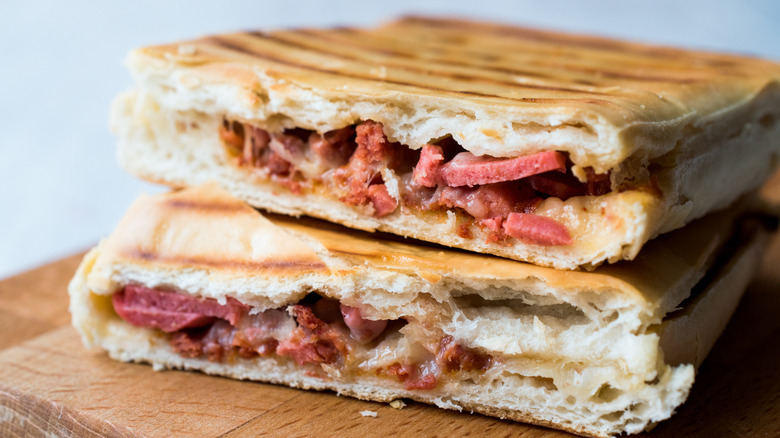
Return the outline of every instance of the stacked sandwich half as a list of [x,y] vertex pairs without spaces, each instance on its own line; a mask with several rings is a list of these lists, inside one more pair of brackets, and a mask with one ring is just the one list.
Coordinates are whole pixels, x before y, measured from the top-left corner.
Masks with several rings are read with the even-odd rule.
[[768,61],[462,21],[408,18],[374,29],[335,29],[237,33],[136,50],[127,59],[137,87],[115,99],[111,124],[119,139],[119,162],[131,174],[181,190],[136,200],[113,234],[87,255],[70,286],[72,320],[88,346],[100,346],[116,359],[313,389],[328,389],[367,400],[386,401],[404,398],[597,436],[639,432],[668,417],[687,398],[698,367],[727,322],[762,255],[770,221],[751,194],[768,178],[780,158],[780,66]]

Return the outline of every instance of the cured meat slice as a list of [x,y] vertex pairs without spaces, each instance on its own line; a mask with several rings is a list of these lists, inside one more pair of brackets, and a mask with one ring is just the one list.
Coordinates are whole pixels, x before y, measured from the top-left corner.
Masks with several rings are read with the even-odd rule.
[[174,292],[163,291],[134,285],[128,285],[121,291],[112,296],[114,308],[123,319],[134,325],[151,328],[156,328],[168,332],[172,332],[187,328],[201,327],[213,322],[217,318],[224,319],[235,325],[243,313],[247,311],[249,307],[232,298],[228,298],[226,304],[220,304],[217,300],[209,298],[199,298]]
[[555,151],[545,151],[530,155],[511,158],[498,158],[486,156],[476,156],[469,152],[462,152],[458,154],[449,162],[441,166],[439,173],[439,178],[442,183],[452,187],[481,185],[509,181],[515,181],[530,176],[554,170],[565,171],[566,167],[566,158],[562,153]]
[[572,243],[571,235],[564,225],[557,221],[546,217],[532,214],[520,213],[510,213],[503,224],[504,232],[509,235],[525,242],[548,246],[557,245],[568,245]]

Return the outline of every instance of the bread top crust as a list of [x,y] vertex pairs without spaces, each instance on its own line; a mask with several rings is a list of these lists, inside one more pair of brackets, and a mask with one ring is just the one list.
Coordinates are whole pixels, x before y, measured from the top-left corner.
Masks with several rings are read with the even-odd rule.
[[636,260],[603,267],[594,272],[565,271],[421,243],[409,244],[398,238],[350,230],[318,220],[277,216],[263,217],[259,212],[224,192],[213,183],[199,187],[155,196],[143,196],[133,204],[111,237],[101,245],[101,253],[88,279],[89,288],[97,293],[112,293],[118,286],[111,277],[119,265],[143,269],[205,272],[202,282],[228,282],[238,279],[257,289],[237,292],[260,295],[277,303],[320,287],[344,289],[349,294],[360,295],[372,290],[392,295],[392,282],[401,278],[414,278],[434,295],[459,293],[452,285],[467,285],[477,291],[501,290],[503,295],[493,299],[510,299],[521,293],[551,295],[568,302],[577,294],[595,297],[602,303],[617,302],[635,308],[652,319],[659,319],[687,297],[695,283],[703,276],[723,242],[730,237],[734,214],[711,215],[693,225],[650,242]]
[[303,272],[327,272],[327,268],[314,251],[298,239],[288,234],[244,203],[210,185],[194,189],[153,196],[142,195],[130,208],[112,235],[104,249],[107,258],[118,260],[131,260],[135,263],[183,267],[196,266],[245,275],[258,275],[269,277],[299,274]]
[[770,94],[749,117],[776,116],[780,101],[780,65],[761,59],[665,47],[461,20],[407,17],[374,29],[343,28],[248,32],[211,36],[180,43],[143,48],[132,52],[127,62],[141,88],[179,96],[166,101],[181,108],[216,112],[269,127],[300,127],[324,132],[369,119],[382,122],[389,137],[417,149],[430,140],[451,134],[463,147],[478,155],[515,156],[550,149],[567,151],[576,165],[593,167],[600,173],[616,167],[633,154],[641,163],[664,154],[683,142],[690,128],[719,129],[710,122],[723,116],[743,111],[759,94]]

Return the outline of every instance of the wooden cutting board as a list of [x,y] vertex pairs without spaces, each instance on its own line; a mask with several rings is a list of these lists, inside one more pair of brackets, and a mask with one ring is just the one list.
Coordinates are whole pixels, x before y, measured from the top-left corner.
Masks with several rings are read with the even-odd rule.
[[[80,260],[79,254],[0,282],[0,437],[45,436],[129,436],[169,437],[174,436],[235,437],[253,436],[306,437],[424,436],[429,437],[488,436],[539,438],[572,437],[566,433],[486,417],[443,410],[412,402],[400,411],[385,404],[360,401],[325,393],[307,392],[271,385],[237,381],[200,374],[175,371],[155,372],[149,366],[115,362],[102,353],[85,350],[75,330],[69,324],[66,287]],[[645,437],[690,436],[723,437],[780,437],[780,238],[775,238],[758,276],[748,290],[732,320],[701,369],[689,399],[670,420],[662,423]],[[780,173],[769,187],[774,198],[780,197]],[[360,411],[375,411],[377,417],[363,417]]]

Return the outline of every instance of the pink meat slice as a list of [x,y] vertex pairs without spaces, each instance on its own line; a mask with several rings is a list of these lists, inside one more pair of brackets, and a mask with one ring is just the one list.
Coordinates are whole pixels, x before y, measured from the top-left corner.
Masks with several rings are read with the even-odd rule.
[[440,146],[429,144],[423,146],[418,162],[413,171],[413,178],[416,183],[425,187],[435,187],[437,184],[437,175],[440,167],[444,160],[443,150]]
[[334,363],[342,356],[346,354],[348,349],[344,333],[332,326],[319,319],[309,307],[297,304],[292,306],[292,312],[299,325],[288,338],[281,341],[276,349],[276,354],[292,358],[299,365],[323,363]]
[[128,285],[121,291],[114,294],[112,298],[114,308],[121,318],[133,325],[148,328],[155,328],[168,332],[172,332],[187,328],[202,327],[212,322],[217,318],[226,320],[233,325],[237,323],[242,314],[248,311],[249,307],[232,298],[228,298],[226,304],[222,305],[217,300],[209,298],[199,298],[174,292],[163,291],[134,285]]
[[486,228],[495,232],[498,232],[502,230],[502,225],[504,218],[500,216],[496,216],[496,217],[484,219],[480,220],[480,223],[486,227]]
[[487,156],[476,156],[469,152],[462,152],[456,155],[450,162],[443,164],[439,170],[439,181],[451,187],[467,186],[471,187],[479,185],[518,180],[530,176],[554,170],[565,171],[566,167],[566,157],[558,151],[545,151],[530,155],[511,158],[499,158]]
[[571,235],[564,225],[557,221],[546,217],[533,214],[519,213],[514,212],[509,214],[503,224],[504,232],[509,235],[525,242],[546,246],[563,245],[568,245],[572,243]]
[[439,203],[448,207],[456,207],[461,208],[477,219],[488,219],[498,217],[505,217],[511,212],[516,210],[517,204],[534,196],[533,192],[511,183],[498,183],[471,188],[467,187],[444,187],[440,192]]
[[[348,190],[348,194],[339,200],[351,205],[364,205],[371,203],[375,209],[375,216],[381,217],[395,210],[397,206],[397,201],[390,202],[386,187],[382,183],[380,172],[382,168],[387,167],[395,158],[395,147],[384,134],[382,124],[367,120],[356,127],[356,140],[357,147],[349,160],[348,164],[336,170],[333,175],[336,182],[342,185]],[[379,188],[370,189],[375,185],[383,185]]]
[[382,217],[393,212],[397,207],[398,201],[390,195],[385,184],[376,184],[368,186],[368,196],[374,208],[374,217]]
[[384,332],[387,325],[387,320],[371,320],[363,318],[359,309],[341,304],[340,309],[345,323],[350,330],[350,336],[359,342],[364,343],[370,342]]

